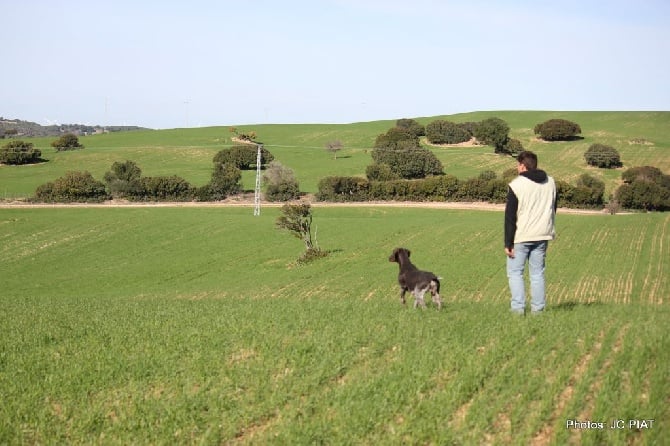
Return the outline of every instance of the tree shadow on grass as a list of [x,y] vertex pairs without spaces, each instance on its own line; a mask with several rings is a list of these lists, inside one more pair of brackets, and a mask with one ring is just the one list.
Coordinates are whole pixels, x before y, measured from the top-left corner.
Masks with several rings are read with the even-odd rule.
[[41,157],[24,163],[4,163],[0,162],[0,165],[6,166],[19,167],[34,166],[43,164],[49,162],[49,160]]
[[556,139],[545,139],[538,136],[538,140],[539,139],[543,141],[551,143],[554,142],[567,142],[580,141],[584,139],[585,139],[585,137],[578,135],[575,135],[571,136],[563,137]]

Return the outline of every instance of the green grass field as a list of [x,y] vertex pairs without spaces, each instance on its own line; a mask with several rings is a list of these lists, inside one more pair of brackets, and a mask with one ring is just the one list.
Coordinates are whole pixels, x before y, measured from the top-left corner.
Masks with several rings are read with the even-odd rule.
[[[303,249],[302,242],[273,227],[280,209],[267,207],[255,218],[250,207],[0,209],[0,309],[0,444],[661,444],[670,436],[670,383],[667,378],[670,350],[669,214],[557,215],[558,239],[551,244],[547,259],[548,309],[542,316],[521,318],[510,316],[502,246],[502,213],[437,209],[314,206],[318,242],[330,255],[304,267],[294,264]],[[402,308],[396,283],[397,265],[387,261],[392,248],[402,245],[412,249],[414,263],[443,276],[444,310]],[[604,422],[603,429],[566,429],[567,420]],[[629,427],[629,420],[654,420],[651,428]]]

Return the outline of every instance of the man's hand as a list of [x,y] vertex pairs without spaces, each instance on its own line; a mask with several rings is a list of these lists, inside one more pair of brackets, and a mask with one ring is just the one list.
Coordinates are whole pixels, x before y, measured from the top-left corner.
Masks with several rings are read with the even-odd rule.
[[510,258],[514,258],[514,248],[507,248],[506,246],[505,251],[506,255]]

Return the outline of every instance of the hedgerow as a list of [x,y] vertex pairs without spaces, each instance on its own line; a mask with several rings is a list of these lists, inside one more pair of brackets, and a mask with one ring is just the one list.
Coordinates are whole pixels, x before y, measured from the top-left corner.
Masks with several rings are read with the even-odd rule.
[[142,177],[140,181],[141,187],[141,194],[134,198],[147,201],[187,201],[192,199],[194,194],[194,189],[187,180],[175,175],[170,176]]
[[594,208],[601,207],[604,202],[603,194],[604,192],[604,183],[600,180],[587,174],[582,174],[574,185],[561,180],[556,181],[558,197],[558,207],[581,208]]
[[369,196],[368,194],[370,183],[367,179],[359,177],[329,176],[320,180],[318,184],[318,190],[315,196],[317,200],[324,201],[346,202],[347,201],[367,201]]
[[53,181],[41,185],[36,189],[35,200],[46,202],[101,202],[109,198],[108,194],[103,183],[94,179],[90,173],[86,171],[70,171],[63,176]]
[[[343,177],[333,176],[322,179],[319,183],[316,199],[320,201],[343,202],[378,201],[456,201],[504,203],[507,197],[509,177],[498,178],[493,172],[487,171],[476,177],[461,180],[451,175],[432,176],[423,179],[380,181],[371,180],[359,177]],[[594,208],[603,205],[604,182],[585,174],[573,185],[561,180],[556,181],[560,207]]]

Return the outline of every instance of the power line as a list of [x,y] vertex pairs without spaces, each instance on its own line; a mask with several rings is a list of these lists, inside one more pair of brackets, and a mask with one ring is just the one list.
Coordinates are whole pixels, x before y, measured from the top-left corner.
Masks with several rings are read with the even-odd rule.
[[254,216],[259,216],[260,214],[261,179],[260,177],[261,173],[261,155],[263,144],[257,144],[257,157],[256,180],[255,184],[254,207]]

